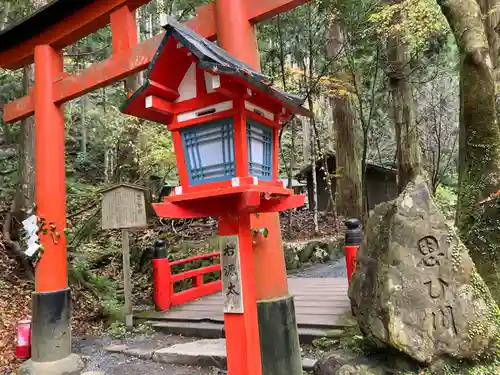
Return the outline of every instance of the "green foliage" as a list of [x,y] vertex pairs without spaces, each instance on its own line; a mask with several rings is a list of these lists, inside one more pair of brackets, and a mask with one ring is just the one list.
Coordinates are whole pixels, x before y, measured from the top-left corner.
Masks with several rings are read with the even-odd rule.
[[111,325],[116,324],[124,320],[123,308],[123,304],[118,301],[117,299],[113,298],[106,298],[102,300],[103,314],[106,319],[110,322],[112,322]]
[[[385,37],[402,33],[403,39],[409,44],[417,48],[423,47],[432,38],[448,32],[448,26],[446,20],[435,1],[427,0],[407,0],[399,2],[395,2],[388,5],[381,5],[377,12],[372,13],[369,18],[375,33]],[[399,22],[394,20],[399,17]]]
[[469,375],[497,375],[499,371],[500,362],[495,361],[487,364],[469,364],[465,363],[453,365],[446,365],[438,371],[424,368],[414,372],[405,372],[400,375]]
[[124,323],[117,320],[117,321],[112,322],[109,326],[107,330],[107,333],[111,336],[118,339],[126,337],[127,333],[127,328],[125,324]]
[[457,196],[456,192],[452,189],[448,187],[443,185],[439,185],[434,196],[435,202],[441,210],[446,217],[450,220],[454,220],[456,212]]
[[107,333],[114,338],[118,339],[127,337],[128,335],[137,334],[150,334],[154,332],[150,324],[144,323],[140,324],[129,329],[124,323],[119,321],[114,321],[116,322],[111,323],[107,329]]
[[138,150],[139,165],[144,174],[152,174],[163,177],[168,180],[171,181],[176,179],[176,158],[170,133],[164,125],[160,124],[147,122],[141,129],[139,136],[140,139],[146,140],[143,147]]

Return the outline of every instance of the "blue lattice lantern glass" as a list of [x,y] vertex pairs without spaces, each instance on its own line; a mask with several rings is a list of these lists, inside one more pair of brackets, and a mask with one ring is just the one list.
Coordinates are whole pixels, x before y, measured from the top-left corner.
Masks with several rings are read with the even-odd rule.
[[188,176],[189,185],[193,186],[206,183],[230,180],[236,176],[236,167],[234,137],[234,120],[229,118],[207,122],[180,130],[185,158],[185,163]]
[[[144,85],[127,100],[122,112],[138,117],[165,124],[171,132],[175,150],[180,184],[168,200],[178,202],[213,196],[222,196],[249,191],[260,191],[264,194],[291,195],[279,180],[278,167],[279,131],[294,114],[309,116],[309,111],[302,107],[303,100],[273,88],[267,78],[231,56],[214,44],[202,38],[191,30],[176,22],[172,22],[165,27],[166,34],[147,72]],[[185,215],[180,212],[174,215]]]
[[273,154],[274,133],[273,128],[251,119],[248,119],[246,123],[248,144],[248,161],[249,175],[266,181],[271,181],[273,178],[273,173],[276,174],[278,168],[275,168]]
[[[217,119],[181,129],[180,134],[182,139],[183,151],[189,186],[225,181],[231,181],[237,177],[253,177],[265,181],[270,181],[277,178],[277,169],[274,164],[273,150],[276,128],[262,123],[262,119],[255,120],[250,118],[246,119],[244,132],[247,146],[241,144],[235,145],[235,122],[242,119],[240,115],[232,118]],[[247,155],[247,163],[237,170],[236,152],[245,152],[245,147]],[[244,162],[244,157],[240,157],[240,162]],[[241,124],[237,124],[236,128],[241,128]],[[241,129],[237,130],[241,135]]]

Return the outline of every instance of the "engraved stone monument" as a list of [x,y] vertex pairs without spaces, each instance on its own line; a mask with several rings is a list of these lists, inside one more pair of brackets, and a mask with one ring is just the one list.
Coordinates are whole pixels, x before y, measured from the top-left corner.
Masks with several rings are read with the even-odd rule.
[[474,359],[488,356],[496,351],[499,328],[498,309],[482,279],[478,274],[465,246],[460,241],[452,226],[448,224],[433,202],[426,183],[422,178],[417,178],[396,200],[378,205],[366,226],[363,242],[357,254],[357,267],[352,279],[349,295],[355,316],[362,331],[369,341],[379,347],[392,347],[425,364],[449,357],[460,359]]

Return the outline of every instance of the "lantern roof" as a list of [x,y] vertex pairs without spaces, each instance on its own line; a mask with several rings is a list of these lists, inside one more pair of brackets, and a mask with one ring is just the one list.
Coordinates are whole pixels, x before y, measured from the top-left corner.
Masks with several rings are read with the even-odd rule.
[[[123,104],[122,112],[162,123],[157,114],[151,113],[144,109],[144,101],[147,96],[152,94],[162,96],[170,102],[179,101],[177,89],[193,61],[196,63],[197,68],[205,72],[227,78],[258,93],[275,104],[285,108],[288,112],[310,117],[312,112],[303,107],[304,99],[296,95],[283,92],[272,86],[270,79],[266,76],[256,71],[246,64],[238,60],[214,43],[202,37],[189,28],[168,16],[167,23],[164,27],[166,33],[146,73],[144,84]],[[173,96],[168,99],[169,93],[158,94],[161,89],[167,88]],[[191,60],[185,57],[191,55]]]

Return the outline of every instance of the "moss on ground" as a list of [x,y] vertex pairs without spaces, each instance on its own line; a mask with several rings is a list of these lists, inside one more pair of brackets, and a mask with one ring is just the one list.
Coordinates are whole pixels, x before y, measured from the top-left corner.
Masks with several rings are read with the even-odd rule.
[[[476,363],[464,361],[456,362],[449,361],[436,364],[430,367],[422,367],[396,352],[382,355],[366,343],[360,330],[351,314],[346,314],[343,318],[343,323],[346,325],[342,331],[336,330],[334,335],[328,335],[324,337],[313,341],[312,350],[316,350],[317,357],[321,357],[321,353],[330,351],[345,352],[348,357],[352,355],[358,358],[372,358],[374,373],[381,369],[390,369],[390,374],[409,375],[500,375],[500,357],[476,362]],[[494,314],[490,318],[498,319],[500,315],[500,310],[493,300],[489,291],[484,282],[477,272],[474,272],[471,283],[477,296],[491,301],[495,304],[494,309]],[[413,370],[408,372],[408,368]],[[476,334],[480,334],[478,330]]]

